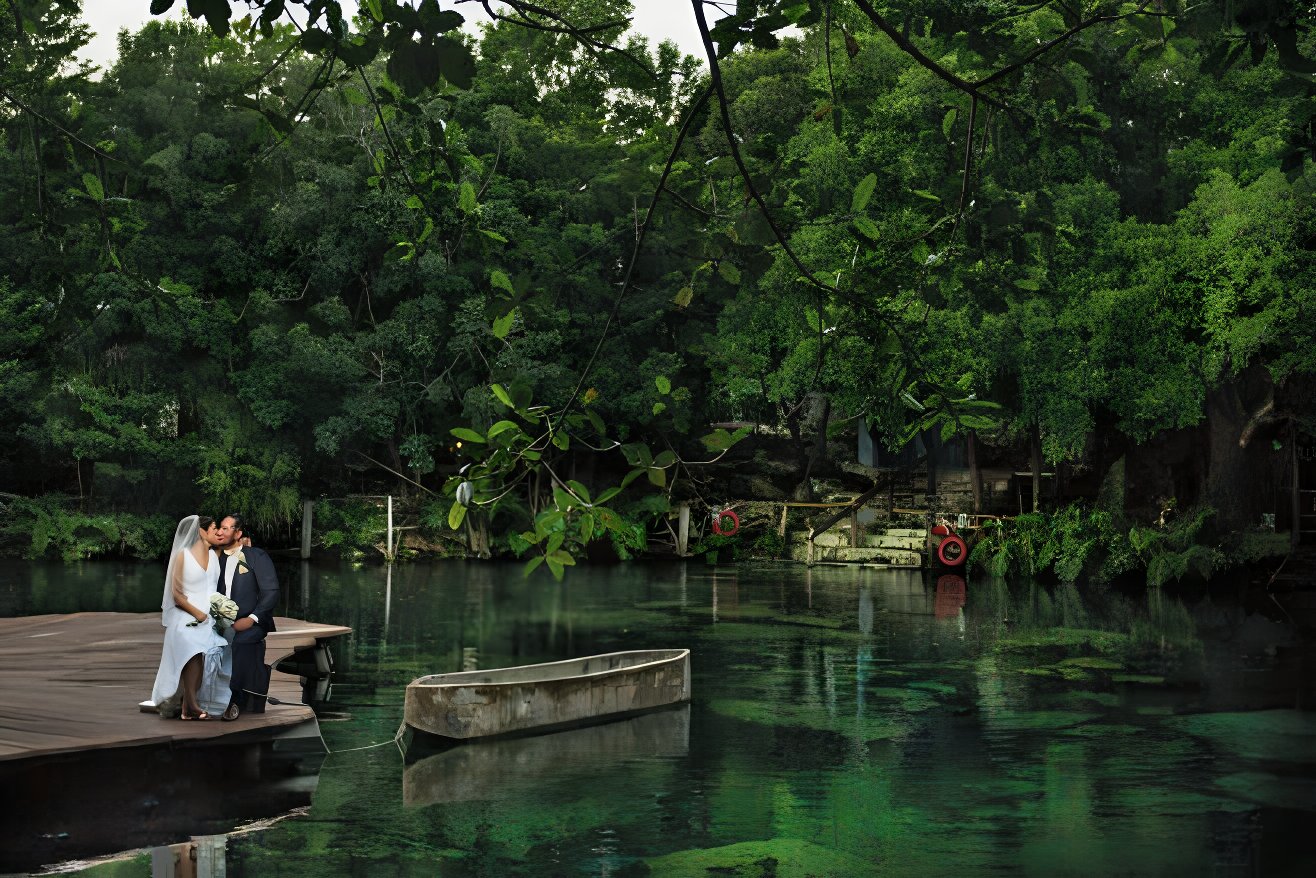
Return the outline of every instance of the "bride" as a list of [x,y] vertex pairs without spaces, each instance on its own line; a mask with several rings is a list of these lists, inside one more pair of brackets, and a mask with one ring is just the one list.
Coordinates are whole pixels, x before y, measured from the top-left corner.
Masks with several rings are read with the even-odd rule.
[[216,521],[211,517],[192,515],[180,521],[169,558],[162,602],[162,623],[166,629],[162,656],[150,699],[164,717],[177,713],[182,720],[205,719],[224,710],[230,699],[231,657],[226,639],[214,630],[209,598],[219,584],[220,568],[214,548],[218,541]]

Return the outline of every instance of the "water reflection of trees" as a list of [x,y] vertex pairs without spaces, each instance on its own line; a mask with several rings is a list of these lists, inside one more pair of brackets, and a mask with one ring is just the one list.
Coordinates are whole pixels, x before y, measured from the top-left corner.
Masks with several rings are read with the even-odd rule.
[[1010,583],[1002,579],[988,579],[974,582],[969,591],[968,612],[985,648],[1026,635],[1056,630],[1109,632],[1127,638],[1127,650],[1136,653],[1201,653],[1201,639],[1192,614],[1182,600],[1159,589],[1150,589],[1141,595],[1127,595],[1104,586],[1089,586],[1082,589],[1073,583],[1048,587],[1033,581]]

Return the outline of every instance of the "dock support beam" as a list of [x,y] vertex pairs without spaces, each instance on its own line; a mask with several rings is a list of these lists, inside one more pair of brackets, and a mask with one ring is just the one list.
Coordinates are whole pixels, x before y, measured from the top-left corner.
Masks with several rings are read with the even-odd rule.
[[311,545],[313,518],[313,501],[307,499],[303,503],[300,556],[300,560],[309,560],[311,553]]
[[681,503],[678,509],[677,546],[676,547],[678,557],[683,557],[687,556],[690,519],[690,509],[688,503]]
[[387,563],[391,564],[394,559],[393,536],[394,538],[393,513],[393,504],[392,495],[387,495],[387,526],[385,556]]
[[977,460],[977,447],[976,434],[970,430],[967,436],[967,454],[972,492],[973,504],[972,510],[975,515],[981,513],[981,502],[982,496],[981,475]]
[[1290,419],[1290,437],[1292,476],[1291,507],[1290,552],[1295,552],[1300,548],[1302,531],[1301,524],[1302,517],[1300,467],[1300,460],[1298,448],[1299,431],[1296,419]]

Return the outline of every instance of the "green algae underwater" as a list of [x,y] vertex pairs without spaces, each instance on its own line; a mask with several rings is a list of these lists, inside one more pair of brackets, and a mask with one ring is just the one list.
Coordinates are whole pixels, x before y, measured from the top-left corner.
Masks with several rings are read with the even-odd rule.
[[[456,562],[383,569],[287,568],[283,613],[351,626],[328,698],[316,705],[328,749],[309,806],[291,818],[227,838],[227,870],[241,875],[643,876],[1082,875],[1306,875],[1305,830],[1316,809],[1316,715],[1297,708],[1312,704],[1312,647],[1288,624],[1232,602],[985,580],[967,583],[913,572],[788,566],[631,565],[570,570],[564,583],[522,578],[513,566]],[[689,708],[538,738],[468,745],[405,763],[393,746],[343,752],[394,737],[406,683],[420,674],[531,663],[620,649],[690,647],[694,698]],[[130,568],[107,565],[41,569],[41,590],[14,591],[11,566],[1,573],[0,611],[8,615],[93,609],[149,609],[149,589]],[[144,853],[89,865],[81,875],[149,875],[151,857]],[[235,828],[256,815],[233,814]]]

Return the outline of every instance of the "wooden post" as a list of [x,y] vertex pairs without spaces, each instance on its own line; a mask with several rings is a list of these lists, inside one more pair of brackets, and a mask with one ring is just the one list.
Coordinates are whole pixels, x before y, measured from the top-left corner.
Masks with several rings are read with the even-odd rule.
[[852,548],[858,548],[861,543],[859,530],[858,509],[852,509],[850,516],[850,544]]
[[1032,432],[1030,444],[1030,450],[1032,477],[1032,511],[1039,511],[1040,507],[1042,468],[1042,455],[1039,429],[1035,427]]
[[1290,545],[1292,551],[1296,551],[1300,548],[1302,530],[1301,525],[1302,515],[1301,496],[1300,463],[1298,447],[1298,429],[1296,421],[1290,420],[1291,436],[1290,440],[1292,469],[1291,482],[1291,515],[1292,519]]
[[784,540],[786,536],[788,505],[783,502],[781,515],[778,530],[778,535]]
[[171,875],[193,874],[199,878],[222,878],[226,873],[226,850],[227,836],[216,835],[214,836],[198,836],[192,842],[189,856],[194,862],[180,863],[180,871],[167,873]]
[[935,514],[930,510],[924,513],[925,539],[925,552],[922,566],[930,568],[932,566],[933,548],[933,538],[932,531],[935,521]]
[[690,509],[688,503],[681,503],[678,509],[677,550],[677,555],[684,558],[687,554],[689,539]]
[[814,532],[811,527],[807,538],[806,561],[806,566],[811,567],[814,562]]
[[391,564],[393,560],[393,503],[391,495],[387,496],[387,523],[386,546],[385,556],[387,562]]
[[938,484],[937,459],[940,446],[940,433],[935,430],[926,430],[923,434],[926,453],[927,475],[927,483],[926,488],[927,502],[930,508],[939,504],[938,495]]
[[313,520],[313,501],[304,499],[303,508],[300,556],[301,560],[309,560],[311,553],[311,544]]
[[976,434],[970,431],[967,436],[967,452],[973,502],[972,510],[974,514],[979,514],[981,510],[981,478],[976,455]]

